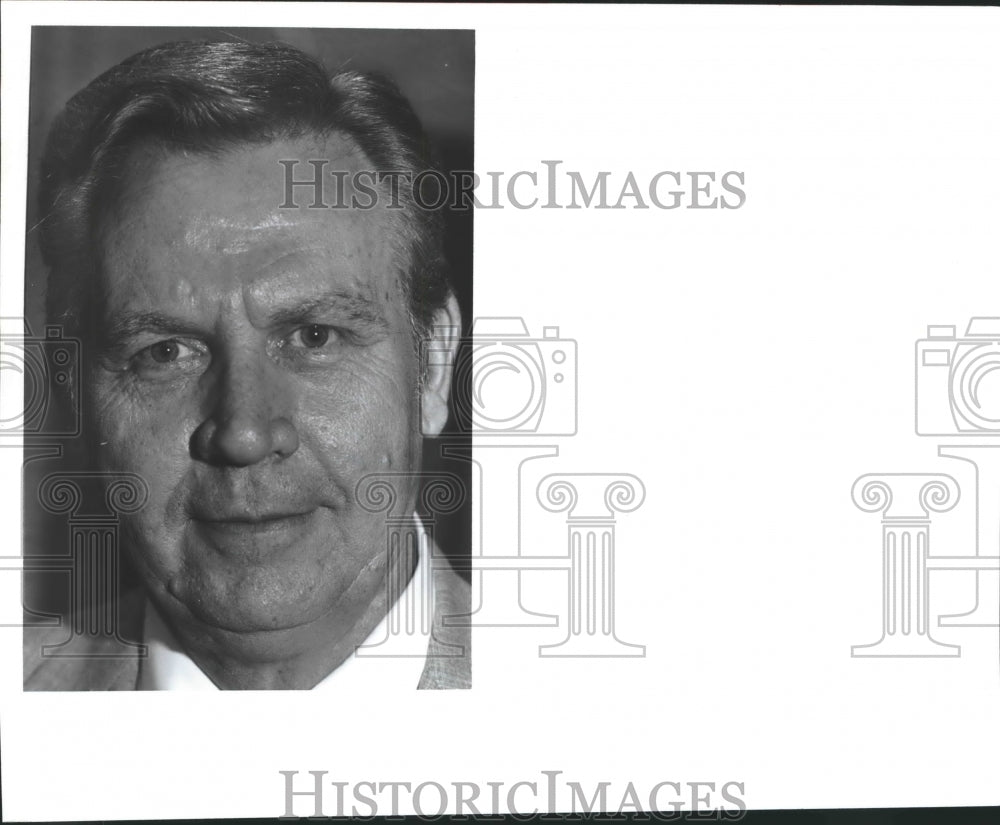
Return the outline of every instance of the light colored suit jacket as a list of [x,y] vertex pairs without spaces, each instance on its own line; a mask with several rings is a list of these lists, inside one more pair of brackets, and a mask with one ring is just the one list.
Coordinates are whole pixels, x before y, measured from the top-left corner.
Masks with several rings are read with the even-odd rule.
[[[65,620],[60,627],[24,627],[24,691],[43,691],[137,690],[142,658],[136,655],[122,655],[123,646],[107,636],[82,635],[73,649],[74,657],[43,655],[43,646],[63,643],[71,632]],[[445,625],[444,617],[470,613],[470,586],[451,566],[436,565],[434,574],[435,600],[431,639],[418,689],[463,689],[471,687],[471,635],[469,627]],[[146,597],[140,588],[122,595],[118,604],[118,635],[126,640],[141,641]],[[435,555],[436,562],[444,556]]]

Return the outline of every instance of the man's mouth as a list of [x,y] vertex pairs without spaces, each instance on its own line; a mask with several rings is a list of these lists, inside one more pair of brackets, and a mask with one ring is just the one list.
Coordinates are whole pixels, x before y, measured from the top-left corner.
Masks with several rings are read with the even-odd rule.
[[318,509],[308,511],[286,512],[215,514],[196,515],[192,520],[195,530],[205,539],[219,550],[238,550],[244,544],[258,546],[260,541],[273,542],[274,550],[305,538],[312,530],[316,524]]

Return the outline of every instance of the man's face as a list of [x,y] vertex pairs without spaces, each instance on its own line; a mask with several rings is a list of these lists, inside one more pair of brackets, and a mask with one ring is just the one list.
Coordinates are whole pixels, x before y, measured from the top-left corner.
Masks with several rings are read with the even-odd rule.
[[[331,158],[330,168],[364,169],[364,160],[344,140],[334,137],[239,148],[214,157],[167,153],[151,148],[137,151],[117,209],[101,228],[101,346],[88,378],[102,467],[139,473],[150,487],[149,504],[125,524],[125,537],[153,599],[173,620],[252,638],[261,631],[287,631],[326,622],[338,611],[349,625],[384,585],[385,515],[366,512],[355,500],[355,486],[365,474],[418,469],[420,445],[418,370],[411,328],[401,288],[397,217],[380,209],[308,209],[313,193],[298,194],[303,208],[279,209],[284,193],[282,159]],[[416,491],[406,487],[398,492],[408,501]]]

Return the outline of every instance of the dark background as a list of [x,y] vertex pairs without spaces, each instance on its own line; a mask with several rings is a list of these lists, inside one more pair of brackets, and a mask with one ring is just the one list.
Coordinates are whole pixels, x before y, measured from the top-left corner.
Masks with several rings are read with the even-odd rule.
[[[403,30],[159,27],[52,27],[34,27],[32,37],[29,124],[28,192],[24,314],[29,330],[37,339],[45,329],[44,298],[46,275],[33,229],[39,221],[37,198],[38,170],[45,141],[54,118],[74,94],[107,69],[142,49],[174,40],[210,40],[283,41],[320,60],[330,73],[344,69],[381,72],[394,80],[415,109],[438,152],[443,171],[473,169],[475,33],[467,30]],[[81,445],[70,438],[39,432],[26,435],[23,497],[25,556],[68,554],[68,517],[48,514],[39,506],[37,492],[42,479],[50,473],[81,469]],[[448,229],[447,251],[466,333],[472,319],[472,209],[445,212]],[[65,574],[30,572],[25,576],[25,605],[33,612],[65,612],[68,594]],[[470,490],[470,464],[440,457],[440,443],[468,444],[467,428],[456,422],[454,409],[469,409],[469,405],[453,401],[453,415],[442,440],[428,441],[425,450],[425,470],[455,473]],[[469,553],[471,527],[470,505],[467,496],[464,506],[450,515],[438,517],[433,529],[436,541],[450,557]],[[61,450],[62,458],[53,457],[53,446]],[[131,583],[130,572],[125,569],[125,584]]]

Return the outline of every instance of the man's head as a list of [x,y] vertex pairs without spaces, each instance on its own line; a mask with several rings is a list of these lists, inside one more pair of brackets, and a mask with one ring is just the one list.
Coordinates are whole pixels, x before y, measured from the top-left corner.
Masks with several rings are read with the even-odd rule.
[[[274,45],[181,43],[146,51],[109,71],[73,99],[54,128],[43,167],[43,251],[50,268],[49,317],[85,342],[83,394],[101,469],[138,472],[151,488],[149,504],[126,524],[124,537],[153,600],[206,651],[218,648],[261,662],[307,649],[325,634],[344,632],[378,599],[385,581],[385,524],[355,501],[356,484],[369,473],[419,470],[422,434],[439,432],[447,416],[448,370],[421,364],[419,342],[434,326],[458,324],[457,307],[446,282],[439,216],[408,203],[404,187],[398,210],[383,196],[369,209],[311,209],[312,197],[299,198],[301,208],[284,208],[286,160],[328,159],[325,170],[346,172],[346,202],[350,203],[352,173],[364,170],[412,172],[428,167],[426,142],[410,108],[389,83],[354,73],[326,78],[318,64],[291,48]],[[408,501],[416,489],[396,491]]]
[[[52,128],[42,162],[41,205],[41,248],[51,272],[47,306],[50,322],[63,324],[67,334],[86,336],[93,304],[90,277],[100,263],[93,236],[119,202],[117,195],[136,147],[153,142],[167,152],[217,156],[236,146],[267,144],[291,138],[341,136],[361,154],[369,171],[416,173],[435,167],[431,147],[412,108],[392,83],[379,76],[354,72],[327,74],[319,63],[294,48],[278,43],[176,42],[146,50],[111,68],[71,99]],[[393,240],[400,256],[398,266],[416,334],[428,334],[436,311],[445,305],[450,292],[443,250],[443,227],[440,212],[413,205],[410,187],[399,187],[399,202],[393,210],[400,222]],[[304,157],[282,159],[304,161],[296,167],[274,165],[279,188],[288,173],[309,178],[313,170]],[[337,183],[331,175],[325,181],[328,195]],[[302,205],[310,205],[313,197],[300,191]],[[284,199],[284,191],[277,187],[275,198]],[[336,170],[332,159],[323,172]]]

